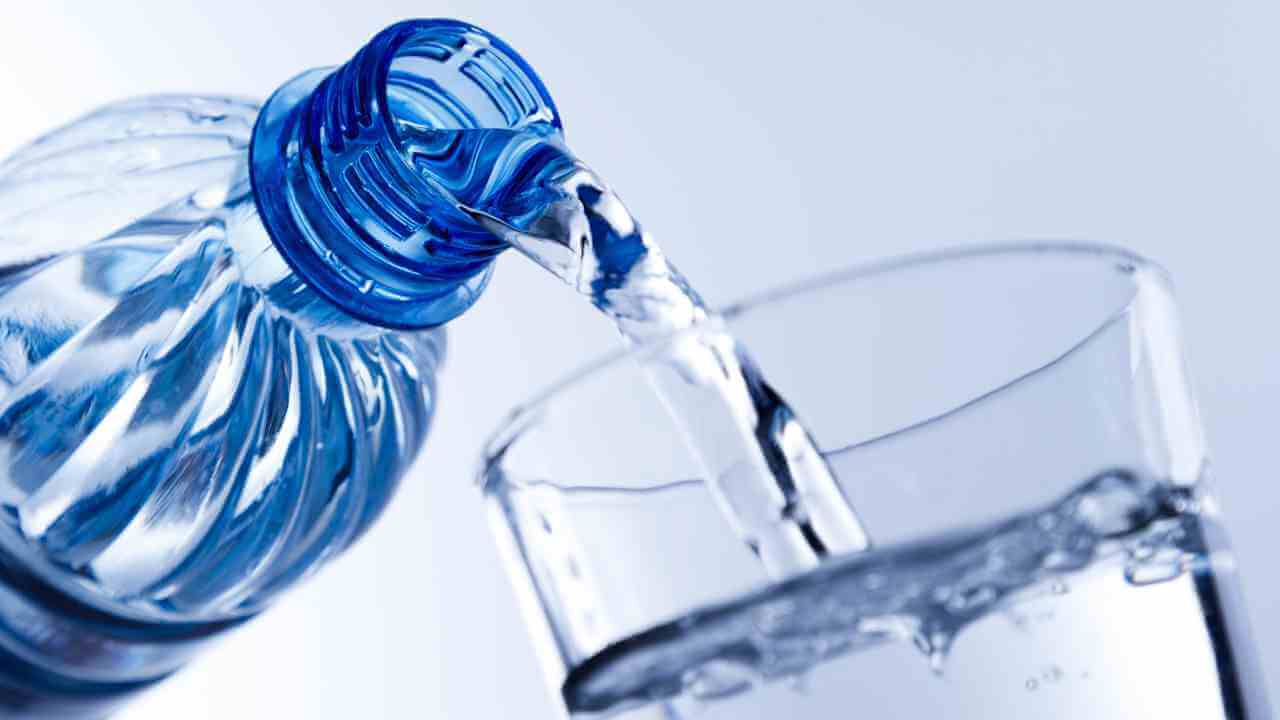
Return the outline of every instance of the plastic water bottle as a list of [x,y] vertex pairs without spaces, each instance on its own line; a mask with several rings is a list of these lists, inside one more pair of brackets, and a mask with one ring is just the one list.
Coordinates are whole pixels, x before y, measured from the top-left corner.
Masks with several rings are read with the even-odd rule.
[[423,132],[423,127],[559,129],[557,113],[543,85],[516,52],[490,34],[461,22],[403,22],[381,32],[345,66],[306,73],[284,85],[265,105],[222,97],[159,95],[106,106],[29,144],[0,165],[0,714],[37,717],[99,716],[182,665],[206,640],[258,613],[275,595],[354,542],[378,515],[423,443],[436,403],[435,380],[444,345],[440,326],[475,303],[504,244],[455,203],[473,187],[451,144],[471,141],[484,154],[484,138]]

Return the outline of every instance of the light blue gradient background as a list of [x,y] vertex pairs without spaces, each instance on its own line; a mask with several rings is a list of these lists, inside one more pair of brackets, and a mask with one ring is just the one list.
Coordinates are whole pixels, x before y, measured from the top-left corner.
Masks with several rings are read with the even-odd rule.
[[[1280,503],[1274,467],[1280,397],[1280,336],[1275,323],[1280,231],[1280,7],[1272,2],[825,2],[802,0],[758,6],[689,2],[474,3],[365,1],[340,3],[226,1],[197,8],[170,2],[22,4],[0,22],[0,153],[104,101],[158,91],[226,92],[262,97],[301,69],[341,62],[382,26],[407,16],[454,16],[485,26],[516,45],[544,77],[564,114],[570,145],[606,177],[709,299],[725,300],[837,265],[931,247],[1027,237],[1076,237],[1124,244],[1167,265],[1178,283],[1191,362],[1273,698],[1280,699],[1280,570],[1274,561]],[[554,717],[471,482],[481,441],[514,402],[614,343],[603,321],[539,272],[513,257],[504,259],[485,300],[453,327],[440,416],[424,460],[378,528],[341,561],[123,714],[127,718],[389,717],[550,719]]]

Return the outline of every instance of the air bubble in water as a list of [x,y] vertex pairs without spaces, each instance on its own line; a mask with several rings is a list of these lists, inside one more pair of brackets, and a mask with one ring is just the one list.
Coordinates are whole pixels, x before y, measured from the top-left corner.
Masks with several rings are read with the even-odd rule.
[[1186,570],[1186,564],[1182,556],[1172,557],[1162,556],[1139,562],[1131,562],[1125,566],[1124,577],[1128,583],[1135,586],[1144,586],[1157,584],[1173,580],[1181,576]]
[[[1190,554],[1178,542],[1180,521],[1171,515],[1160,486],[1126,473],[1110,473],[1085,483],[1052,507],[995,524],[987,532],[900,553],[892,548],[832,561],[826,567],[716,608],[714,612],[698,613],[631,639],[626,655],[605,657],[576,670],[563,691],[572,708],[596,711],[634,701],[650,701],[655,687],[667,698],[682,694],[687,702],[736,693],[766,679],[788,682],[830,658],[883,642],[911,641],[935,673],[941,674],[956,636],[969,625],[1001,612],[1017,629],[1035,633],[1040,625],[1055,622],[1055,605],[1017,606],[1022,600],[1043,599],[1089,589],[1067,585],[1074,573],[1102,560],[1129,564],[1126,577],[1136,585],[1185,572]],[[1069,677],[1061,666],[1036,664],[1023,682],[1027,691],[1045,690]],[[1042,519],[1049,516],[1059,518],[1049,531]]]
[[740,664],[721,660],[713,660],[695,670],[685,673],[683,681],[690,694],[700,700],[713,700],[727,698],[749,690],[759,680],[754,672]]

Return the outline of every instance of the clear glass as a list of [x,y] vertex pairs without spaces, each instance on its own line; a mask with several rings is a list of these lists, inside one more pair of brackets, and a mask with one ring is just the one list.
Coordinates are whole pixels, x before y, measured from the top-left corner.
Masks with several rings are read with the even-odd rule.
[[[1217,506],[1207,488],[1205,446],[1186,372],[1169,282],[1161,269],[1126,252],[1097,246],[1023,245],[915,256],[823,277],[739,304],[687,332],[608,358],[519,409],[491,444],[482,472],[483,491],[550,685],[569,717],[730,719],[888,717],[1122,719],[1140,717],[1269,718]],[[710,478],[702,469],[713,435],[685,431],[704,409],[688,402],[675,408],[654,390],[677,384],[689,344],[724,344],[729,333],[816,440],[844,496],[809,497],[809,514],[822,514],[822,503],[849,503],[870,536],[870,549],[828,556],[813,570],[770,568],[740,535],[731,474]]]

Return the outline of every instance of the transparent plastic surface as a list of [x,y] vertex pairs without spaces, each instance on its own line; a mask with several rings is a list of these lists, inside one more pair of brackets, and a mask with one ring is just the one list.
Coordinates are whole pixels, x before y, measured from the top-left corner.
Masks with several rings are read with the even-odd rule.
[[100,715],[119,697],[175,670],[205,638],[257,612],[279,591],[306,575],[360,536],[381,511],[423,442],[435,404],[435,378],[443,349],[443,331],[405,332],[370,326],[340,311],[291,273],[262,226],[250,188],[248,147],[259,108],[251,102],[215,97],[166,96],[127,101],[102,108],[34,142],[0,164],[0,714],[33,716]]
[[[286,83],[261,108],[236,100],[188,97],[145,98],[104,108],[18,153],[0,174],[0,258],[12,283],[0,319],[12,318],[8,405],[0,405],[0,461],[6,461],[11,487],[0,489],[10,534],[0,538],[20,569],[60,597],[148,628],[121,642],[105,635],[100,659],[57,645],[78,628],[46,629],[65,618],[16,592],[15,636],[40,684],[67,686],[87,696],[148,682],[176,668],[189,652],[182,643],[148,646],[156,623],[186,623],[177,637],[203,637],[258,610],[270,596],[349,543],[379,511],[427,431],[442,334],[413,332],[445,323],[476,302],[501,251],[514,247],[596,304],[631,341],[661,335],[706,319],[702,302],[608,187],[567,149],[555,107],[537,75],[509,45],[481,28],[450,20],[410,20],[387,27],[340,67],[308,71]],[[708,432],[736,434],[738,446],[703,461],[753,457],[741,480],[770,501],[797,510],[788,526],[760,526],[749,512],[738,517],[744,540],[777,568],[810,567],[828,551],[865,544],[857,519],[848,513],[805,514],[805,488],[835,493],[829,471],[787,409],[737,346],[727,344],[685,357],[685,372],[723,400],[718,415],[706,417]]]
[[[1206,475],[1206,452],[1183,361],[1172,297],[1162,270],[1128,253],[1094,246],[1023,246],[921,256],[825,277],[736,306],[694,328],[598,364],[519,410],[494,440],[481,475],[493,522],[554,693],[571,718],[796,718],[893,717],[1002,718],[1270,718],[1238,598],[1234,566]],[[789,508],[752,502],[753,485],[737,485],[732,463],[721,476],[709,477],[700,458],[714,435],[686,431],[719,398],[684,375],[690,345],[748,345],[759,372],[791,406],[866,529],[870,548],[828,556],[815,570],[797,568],[781,577],[743,542],[733,519],[756,507],[758,525],[793,523]],[[694,384],[674,411],[660,387]],[[810,496],[810,509],[830,498]]]
[[475,303],[492,273],[492,259],[510,246],[483,226],[466,208],[484,206],[530,187],[523,174],[538,174],[542,153],[528,151],[544,140],[559,138],[560,122],[552,100],[536,75],[513,49],[487,31],[455,20],[407,20],[384,29],[342,67],[309,71],[282,86],[267,102],[253,137],[251,174],[259,208],[280,251],[299,276],[348,314],[386,327],[419,328],[443,324]]

